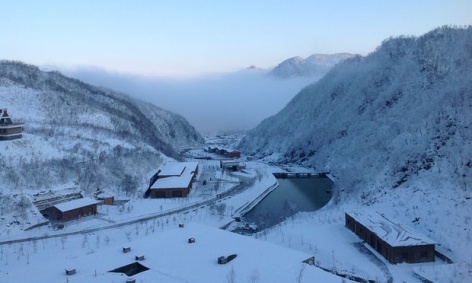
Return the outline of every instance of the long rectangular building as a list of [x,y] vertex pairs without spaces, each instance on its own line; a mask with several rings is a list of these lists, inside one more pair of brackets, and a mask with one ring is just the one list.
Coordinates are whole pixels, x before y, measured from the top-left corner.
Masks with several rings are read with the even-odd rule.
[[361,210],[355,210],[353,211],[345,212],[345,225],[358,236],[372,247],[383,256],[391,263],[398,263],[405,262],[409,263],[428,262],[434,261],[435,257],[435,246],[436,242],[416,231],[410,228],[393,222],[378,212],[368,212]]

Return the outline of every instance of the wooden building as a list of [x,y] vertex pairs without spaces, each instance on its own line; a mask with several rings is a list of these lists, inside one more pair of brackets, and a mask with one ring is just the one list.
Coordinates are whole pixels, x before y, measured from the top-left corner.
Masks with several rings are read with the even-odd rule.
[[156,180],[150,187],[150,196],[153,198],[161,198],[184,197],[188,196],[192,187],[192,184],[195,179],[198,172],[198,162],[178,162],[167,164],[161,167]]
[[234,150],[230,150],[226,151],[226,152],[225,156],[229,158],[240,158],[241,156],[241,155],[240,151]]
[[367,212],[360,210],[350,211],[345,213],[345,225],[363,240],[383,256],[391,263],[399,263],[404,262],[408,263],[431,262],[435,260],[435,246],[436,242],[410,228],[394,223],[378,212]]
[[0,140],[9,140],[18,139],[22,137],[22,133],[24,125],[24,123],[13,123],[7,111],[7,109],[0,109]]
[[49,216],[54,219],[64,221],[78,218],[89,215],[96,214],[97,212],[97,204],[100,203],[96,200],[88,197],[77,199],[57,204],[52,207],[50,211],[51,215]]
[[96,195],[96,198],[101,201],[105,205],[112,205],[114,202],[114,196],[108,193],[103,192]]

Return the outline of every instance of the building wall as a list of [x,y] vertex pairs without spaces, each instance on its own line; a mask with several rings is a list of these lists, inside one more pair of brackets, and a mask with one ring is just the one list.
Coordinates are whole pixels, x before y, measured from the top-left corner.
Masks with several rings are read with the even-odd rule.
[[151,198],[164,198],[183,197],[187,197],[190,191],[190,188],[174,188],[170,189],[151,189]]
[[13,140],[22,138],[22,134],[18,134],[14,135],[4,136],[0,134],[0,140]]
[[22,132],[22,128],[20,127],[13,127],[15,128],[10,128],[4,129],[6,134],[17,134]]
[[99,197],[98,199],[104,202],[103,203],[103,204],[108,205],[110,205],[114,203],[114,197],[112,196],[108,197]]
[[405,262],[410,263],[427,262],[431,262],[435,260],[435,249],[434,245],[417,245],[419,246],[397,247],[393,247],[391,257],[389,261],[393,263],[398,263]]
[[22,134],[22,127],[14,127],[12,128],[0,128],[0,140],[8,140],[17,139],[22,137],[21,132]]
[[62,220],[64,221],[74,219],[93,214],[97,214],[97,206],[98,205],[94,204],[93,205],[89,205],[84,207],[78,208],[63,212],[54,207],[54,211],[52,217],[58,220]]

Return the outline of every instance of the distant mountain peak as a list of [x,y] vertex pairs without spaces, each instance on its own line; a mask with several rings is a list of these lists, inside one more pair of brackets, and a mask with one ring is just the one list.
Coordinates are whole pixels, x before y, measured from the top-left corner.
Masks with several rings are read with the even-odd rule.
[[[278,156],[278,163],[294,163],[334,171],[339,175],[347,176],[355,170],[348,166],[376,168],[378,174],[390,174],[390,180],[382,185],[386,187],[397,187],[410,178],[418,178],[410,172],[428,171],[434,164],[452,164],[464,156],[470,156],[471,147],[461,147],[470,136],[464,138],[458,129],[472,123],[470,95],[472,87],[470,45],[472,38],[472,27],[464,29],[458,28],[439,28],[417,38],[402,37],[385,40],[374,52],[357,60],[347,60],[332,68],[321,80],[304,88],[277,114],[268,118],[246,135],[239,147],[243,152],[260,157]],[[454,185],[456,179],[448,177],[457,175],[457,179],[468,177],[467,183],[472,182],[472,175],[459,175],[453,167],[447,178]],[[329,56],[316,55],[312,58],[329,59]],[[365,188],[370,180],[364,180]],[[460,168],[467,167],[464,161]],[[285,63],[295,61],[289,58]]]
[[337,53],[335,54],[313,54],[305,59],[299,56],[292,57],[285,60],[276,66],[270,73],[272,75],[279,78],[304,77],[316,76],[320,77],[328,71],[332,67],[341,61],[350,58],[357,56],[355,54],[347,53]]

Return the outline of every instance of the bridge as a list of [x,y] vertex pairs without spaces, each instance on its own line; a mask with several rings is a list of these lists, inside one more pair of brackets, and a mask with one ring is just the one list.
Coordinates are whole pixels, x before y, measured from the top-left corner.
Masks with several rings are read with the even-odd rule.
[[286,172],[276,173],[278,172],[274,173],[271,173],[277,178],[302,178],[321,177],[328,177],[326,176],[330,173],[329,172],[311,173],[306,173]]

